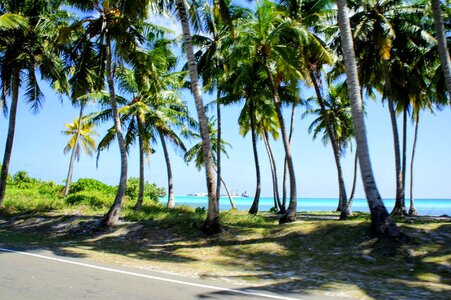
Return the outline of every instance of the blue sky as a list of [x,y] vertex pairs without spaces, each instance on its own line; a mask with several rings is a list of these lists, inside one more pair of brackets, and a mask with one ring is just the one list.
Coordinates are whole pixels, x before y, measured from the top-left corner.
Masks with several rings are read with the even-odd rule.
[[[63,102],[43,83],[46,100],[40,113],[33,115],[23,100],[19,102],[16,133],[10,168],[12,174],[20,170],[27,170],[31,176],[60,183],[66,178],[70,155],[63,155],[63,149],[68,140],[61,132],[66,122],[71,122],[78,112],[66,98]],[[414,192],[416,198],[451,198],[451,190],[448,185],[451,177],[451,140],[448,133],[451,128],[451,113],[449,107],[433,115],[427,112],[422,113],[415,165]],[[299,108],[296,114],[295,131],[292,145],[299,197],[337,197],[338,191],[336,170],[330,145],[324,146],[319,139],[314,141],[307,131],[311,118],[300,119],[304,108]],[[393,145],[388,109],[378,101],[366,100],[367,115],[366,120],[371,157],[377,184],[382,196],[386,198],[393,198],[395,191]],[[224,138],[233,146],[228,150],[229,159],[223,159],[223,176],[232,191],[241,192],[246,190],[252,196],[255,190],[255,171],[250,136],[244,137],[240,136],[237,121],[239,112],[242,106],[238,104],[223,109]],[[113,144],[109,150],[102,153],[98,169],[94,158],[83,156],[75,166],[74,180],[84,177],[91,177],[115,186],[119,179],[119,153],[117,144]],[[176,195],[206,191],[204,171],[198,172],[193,165],[187,165],[180,154],[171,150]],[[157,145],[157,152],[152,156],[146,167],[146,180],[166,187],[166,169],[161,148]],[[262,176],[262,196],[272,195],[271,175],[266,152],[262,141],[258,141]],[[353,163],[353,153],[348,152],[343,158],[344,175],[349,194],[352,179]],[[128,176],[138,176],[138,155],[136,147],[130,151]],[[280,140],[271,142],[276,155],[280,179],[283,159],[283,147]],[[7,119],[3,118],[0,121],[0,155],[3,155],[7,129]],[[183,91],[182,96],[188,102],[191,113],[197,117],[194,107],[194,99],[188,91]],[[408,134],[408,156],[409,162],[413,135],[413,127],[409,121]],[[356,197],[365,197],[360,179],[358,178]],[[96,129],[102,137],[111,124],[107,124]],[[212,100],[210,95],[204,94],[205,103]],[[288,122],[289,108],[284,110]],[[303,94],[312,92],[306,90]]]

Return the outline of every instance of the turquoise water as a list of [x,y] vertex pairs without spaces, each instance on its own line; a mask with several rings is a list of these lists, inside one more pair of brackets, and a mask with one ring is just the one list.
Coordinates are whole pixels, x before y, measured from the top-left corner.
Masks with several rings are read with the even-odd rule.
[[[415,205],[419,214],[424,215],[438,216],[446,214],[447,215],[451,215],[451,199],[415,199]],[[298,211],[333,211],[337,208],[338,200],[335,198],[298,198]],[[188,205],[194,207],[208,207],[208,201],[207,197],[184,196],[175,196],[176,205]],[[248,210],[252,204],[253,198],[234,197],[234,202],[239,210]],[[366,199],[354,199],[353,206],[353,211],[369,212],[369,211]],[[260,200],[259,211],[267,211],[275,205],[272,197],[262,197]],[[229,210],[231,207],[228,197],[220,197],[220,210]],[[394,205],[394,199],[383,199],[384,203],[388,210],[390,212]],[[161,201],[166,204],[167,198],[162,198]],[[406,198],[407,210],[409,201]]]

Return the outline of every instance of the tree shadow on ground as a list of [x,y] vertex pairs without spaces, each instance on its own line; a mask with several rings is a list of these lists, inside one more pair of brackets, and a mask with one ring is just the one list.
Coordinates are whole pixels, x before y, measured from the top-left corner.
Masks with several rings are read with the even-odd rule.
[[[127,222],[112,228],[99,227],[100,217],[66,215],[62,216],[47,216],[34,222],[18,219],[0,226],[0,230],[17,231],[27,234],[28,239],[17,240],[17,245],[24,244],[39,248],[40,236],[48,232],[44,249],[50,248],[55,254],[65,256],[77,255],[72,251],[67,249],[67,245],[136,258],[146,262],[190,263],[206,260],[220,271],[201,271],[200,276],[207,279],[218,278],[261,285],[251,289],[258,291],[271,291],[293,297],[306,296],[353,298],[370,297],[376,299],[449,299],[451,271],[449,265],[449,256],[451,252],[451,225],[447,223],[438,223],[426,230],[417,228],[410,224],[399,224],[410,237],[408,241],[389,251],[384,251],[384,244],[368,236],[369,225],[367,221],[349,221],[321,220],[301,221],[293,224],[277,225],[273,222],[262,222],[255,225],[251,220],[224,225],[224,233],[213,237],[206,237],[197,229],[196,218],[183,220],[182,224],[165,219]],[[200,298],[221,297],[221,292],[203,293]],[[55,235],[49,234],[56,228],[64,228]],[[9,237],[0,237],[0,243],[5,242]],[[165,217],[170,218],[174,215],[170,213]]]

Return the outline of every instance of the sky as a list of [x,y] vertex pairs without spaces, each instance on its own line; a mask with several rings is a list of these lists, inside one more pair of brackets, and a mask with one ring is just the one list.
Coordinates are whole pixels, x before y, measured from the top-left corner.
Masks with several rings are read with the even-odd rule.
[[[40,83],[45,95],[45,102],[41,111],[37,114],[33,114],[22,97],[24,90],[20,92],[16,131],[10,167],[10,175],[25,169],[30,176],[46,180],[52,180],[61,185],[66,178],[71,154],[64,155],[63,150],[69,139],[61,133],[65,129],[64,124],[71,122],[78,114],[78,108],[73,107],[68,99],[61,99],[44,83]],[[451,111],[449,106],[434,114],[422,112],[414,169],[414,198],[442,198],[451,199],[451,189],[449,185],[451,174]],[[305,108],[297,108],[292,148],[295,169],[298,197],[305,198],[338,198],[337,174],[331,144],[324,145],[319,138],[313,141],[307,129],[313,119],[312,117],[300,118]],[[395,175],[393,141],[388,108],[378,101],[365,100],[367,133],[372,164],[377,185],[382,198],[395,198]],[[238,104],[223,108],[223,138],[233,146],[228,151],[229,158],[223,157],[223,177],[232,193],[240,193],[246,191],[250,196],[254,196],[256,183],[254,161],[250,135],[244,137],[239,134],[238,116],[243,104]],[[74,170],[74,181],[80,178],[91,177],[111,185],[118,185],[120,172],[120,157],[117,142],[101,154],[98,169],[94,157],[82,156]],[[206,193],[205,172],[185,163],[181,153],[170,149],[171,161],[173,169],[175,194]],[[146,180],[163,187],[167,186],[166,166],[160,145],[155,145],[156,153],[151,156],[145,168]],[[258,147],[262,178],[262,196],[272,196],[271,172],[263,141],[259,140]],[[354,153],[348,150],[342,158],[345,182],[349,196],[352,182]],[[129,164],[128,176],[139,177],[139,157],[137,147],[133,147],[129,154]],[[271,142],[275,155],[280,180],[282,176],[284,152],[281,139]],[[3,156],[9,120],[0,115],[0,155]],[[182,99],[187,102],[191,115],[197,118],[193,96],[186,90],[182,92]],[[413,124],[409,121],[407,136],[408,153],[407,157],[409,165],[414,130]],[[112,123],[97,127],[97,142],[102,138]],[[365,198],[359,172],[355,197]],[[312,89],[304,87],[300,90],[302,98],[312,95]],[[214,100],[212,95],[204,94],[203,99],[205,104]],[[408,167],[406,189],[406,197],[409,196],[409,180],[410,172]],[[289,122],[290,108],[284,108],[285,122]],[[171,22],[168,26],[179,32],[176,22]],[[187,148],[198,141],[186,141]],[[99,108],[91,105],[87,110],[94,111]],[[398,126],[401,133],[401,118],[398,118]],[[214,115],[214,110],[209,110],[208,115]]]

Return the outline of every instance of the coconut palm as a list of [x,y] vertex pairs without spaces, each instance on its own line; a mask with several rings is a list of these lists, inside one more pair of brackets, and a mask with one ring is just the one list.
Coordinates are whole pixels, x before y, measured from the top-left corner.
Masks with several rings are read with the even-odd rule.
[[208,203],[208,211],[206,220],[201,230],[208,235],[212,235],[221,231],[219,220],[219,207],[216,194],[215,172],[211,148],[212,150],[212,142],[209,134],[207,117],[205,111],[200,85],[196,59],[194,53],[189,19],[185,2],[182,0],[175,0],[177,15],[181,23],[183,35],[184,48],[186,52],[188,63],[188,68],[191,84],[191,90],[194,96],[197,113],[198,114],[200,134],[202,141],[202,151],[206,176],[207,188],[209,200]]
[[0,180],[0,208],[5,195],[7,178],[14,140],[16,119],[19,99],[19,92],[22,82],[27,82],[24,97],[36,114],[41,108],[44,98],[37,80],[36,71],[39,70],[42,78],[52,83],[60,82],[59,86],[64,88],[65,80],[62,62],[59,56],[60,47],[58,26],[65,23],[64,14],[60,14],[59,7],[62,1],[3,1],[0,10],[1,19],[0,24],[0,74],[2,89],[0,98],[3,106],[6,110],[5,101],[7,96],[11,97],[11,103],[9,113],[9,124]]
[[212,6],[206,1],[202,3],[202,13],[204,21],[203,28],[204,35],[193,35],[193,42],[199,49],[195,54],[198,60],[198,70],[203,82],[203,89],[212,94],[216,89],[216,114],[217,130],[216,157],[217,181],[216,194],[218,201],[221,188],[221,137],[222,133],[221,124],[221,97],[223,93],[224,77],[227,67],[227,63],[225,55],[227,52],[227,48],[223,46],[224,40],[229,39],[233,39],[233,31],[232,22],[240,18],[248,18],[250,15],[250,11],[237,6],[230,6],[229,1],[224,1],[224,3],[214,2]]
[[354,50],[354,45],[349,18],[349,13],[346,0],[337,0],[338,21],[340,30],[341,42],[345,60],[345,68],[348,88],[348,92],[351,104],[351,109],[357,145],[357,150],[363,183],[372,218],[372,231],[375,236],[385,236],[394,238],[399,237],[401,233],[395,223],[391,220],[378,191],[374,178],[369,153],[365,125],[363,117],[363,109],[357,70],[357,63]]
[[[119,67],[117,75],[120,91],[133,96],[132,100],[120,108],[121,122],[127,129],[125,137],[126,150],[138,139],[140,159],[139,191],[135,209],[139,210],[142,206],[144,189],[144,158],[155,152],[150,143],[157,143],[157,138],[161,141],[164,152],[168,170],[168,207],[174,207],[174,198],[172,174],[170,167],[170,162],[166,144],[166,138],[184,152],[186,151],[184,144],[172,127],[180,127],[185,126],[183,122],[189,119],[188,112],[184,104],[180,99],[177,90],[184,84],[185,72],[169,72],[175,66],[176,60],[174,56],[170,51],[168,41],[160,40],[155,43],[154,48],[134,60],[134,70]],[[101,150],[107,149],[115,138],[115,129],[113,126],[99,144],[99,155]],[[107,109],[90,116],[95,121],[104,121],[111,116],[111,110]],[[127,101],[121,97],[122,102]]]
[[[345,150],[351,145],[351,139],[353,135],[352,119],[350,110],[349,101],[347,98],[345,85],[342,83],[335,86],[329,84],[329,91],[328,95],[320,100],[314,98],[319,104],[319,108],[307,110],[304,115],[312,114],[317,116],[308,128],[309,133],[313,132],[313,139],[317,139],[318,135],[322,134],[322,140],[325,145],[330,141],[334,152],[334,156],[337,169],[339,192],[343,202],[339,203],[340,209],[343,213],[343,218],[352,215],[351,208],[348,204],[344,182],[340,158]],[[334,143],[331,138],[333,136]]]
[[71,0],[70,3],[75,7],[87,13],[93,15],[83,19],[78,25],[84,29],[85,33],[79,40],[77,45],[82,48],[92,40],[95,44],[100,61],[99,76],[105,79],[108,90],[115,130],[120,150],[121,164],[119,187],[113,204],[102,221],[102,225],[107,226],[113,225],[118,222],[127,180],[127,160],[126,147],[118,111],[113,69],[114,65],[129,60],[131,54],[135,52],[138,44],[143,42],[144,38],[141,32],[145,25],[144,21],[149,11],[149,1],[139,1],[121,0],[94,2]]
[[[200,141],[194,145],[185,153],[184,158],[186,162],[190,162],[194,160],[195,166],[199,171],[204,165],[202,150],[202,142],[200,134],[197,132],[190,131],[186,133],[190,138],[200,139]],[[213,149],[215,149],[216,145],[217,137],[217,131],[214,127],[214,121],[211,117],[208,124],[210,132]],[[221,180],[228,195],[229,199],[232,209],[236,209],[236,206],[232,198],[232,196],[223,178],[221,177],[218,179]],[[230,146],[230,144],[223,140],[221,140],[221,152],[227,156],[226,146]],[[215,152],[212,151],[212,155],[214,163],[217,163]]]
[[268,155],[271,170],[273,189],[274,207],[280,214],[284,214],[286,211],[285,205],[282,204],[279,193],[278,182],[278,176],[276,163],[270,142],[270,134],[274,140],[279,139],[279,125],[277,115],[272,102],[269,98],[265,101],[260,101],[258,104],[258,108],[255,113],[256,125],[256,129],[257,133],[263,141]]
[[96,143],[92,136],[98,135],[94,130],[96,124],[88,122],[82,118],[82,113],[80,113],[79,117],[74,119],[72,123],[65,124],[66,130],[62,131],[63,134],[70,137],[69,143],[65,146],[64,151],[65,154],[71,151],[71,155],[66,186],[64,194],[67,195],[69,191],[70,184],[72,180],[73,169],[75,160],[79,161],[81,149],[85,154],[91,156],[96,150]]
[[352,6],[356,9],[363,8],[353,15],[351,21],[355,30],[356,46],[365,50],[359,58],[363,63],[362,55],[369,55],[375,61],[371,68],[366,69],[370,74],[368,76],[362,67],[363,78],[371,78],[370,83],[364,81],[363,85],[379,85],[379,89],[384,91],[384,99],[387,99],[391,122],[394,145],[396,189],[396,203],[392,214],[399,215],[403,215],[406,213],[404,201],[404,184],[402,176],[402,167],[399,136],[395,108],[395,98],[393,94],[392,79],[390,76],[390,70],[392,58],[392,45],[397,33],[393,27],[391,16],[395,10],[400,10],[401,6],[400,1],[396,0],[384,1],[374,1],[370,0],[362,2],[351,1]]
[[444,22],[442,16],[442,11],[441,7],[440,0],[431,0],[433,13],[433,17],[437,34],[438,48],[442,65],[442,69],[444,74],[446,86],[448,91],[449,97],[451,97],[451,61],[449,51],[447,46],[447,42],[445,34]]
[[284,13],[278,10],[275,4],[268,1],[263,1],[257,4],[256,18],[247,22],[243,22],[240,34],[237,34],[237,52],[241,52],[241,57],[246,57],[248,61],[256,60],[255,66],[259,69],[257,74],[260,82],[264,82],[270,92],[278,118],[282,139],[284,146],[290,177],[290,203],[286,212],[279,221],[282,223],[294,221],[296,218],[296,208],[297,204],[296,189],[296,183],[293,160],[291,154],[291,150],[282,112],[281,86],[291,87],[293,91],[301,75],[298,70],[296,58],[297,58],[295,47],[287,43],[293,35],[300,35],[292,25],[290,20],[285,18]]

